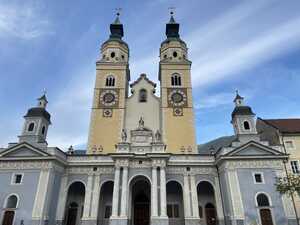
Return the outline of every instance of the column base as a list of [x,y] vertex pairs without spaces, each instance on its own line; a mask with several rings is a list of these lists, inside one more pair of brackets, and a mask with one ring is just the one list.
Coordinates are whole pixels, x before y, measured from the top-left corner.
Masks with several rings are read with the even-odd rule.
[[48,225],[49,224],[48,220],[32,220],[31,223],[31,225]]
[[150,218],[151,222],[151,225],[169,225],[169,221],[168,217],[152,217]]
[[191,218],[186,218],[184,219],[185,223],[185,225],[199,225],[200,221],[200,218],[190,217]]
[[112,225],[127,225],[128,223],[128,218],[126,217],[111,217],[110,220],[109,224]]
[[56,220],[55,223],[55,225],[63,225],[63,220]]
[[81,221],[81,225],[96,225],[97,224],[97,220],[93,219],[82,219]]

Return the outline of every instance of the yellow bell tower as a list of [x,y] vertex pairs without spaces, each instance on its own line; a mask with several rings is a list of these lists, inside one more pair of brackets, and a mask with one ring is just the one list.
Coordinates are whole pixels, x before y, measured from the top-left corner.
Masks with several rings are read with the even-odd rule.
[[173,12],[171,12],[171,17],[169,22],[166,26],[166,33],[167,39],[162,42],[160,49],[159,77],[161,89],[162,125],[163,139],[167,147],[167,152],[174,153],[197,153],[196,139],[194,123],[193,102],[192,97],[191,74],[190,72],[191,68],[191,61],[188,60],[188,50],[185,42],[180,39],[179,32],[179,24],[174,21]]
[[123,34],[123,26],[120,22],[118,13],[114,22],[110,26],[111,33],[109,39],[101,45],[101,59],[96,62],[96,81],[95,85],[92,110],[91,114],[90,127],[88,141],[88,154],[98,154],[115,152],[115,145],[121,141],[121,133],[123,126],[125,107],[125,100],[128,94],[128,83],[130,79],[130,75],[128,63],[129,57],[129,49],[127,44],[122,40]]

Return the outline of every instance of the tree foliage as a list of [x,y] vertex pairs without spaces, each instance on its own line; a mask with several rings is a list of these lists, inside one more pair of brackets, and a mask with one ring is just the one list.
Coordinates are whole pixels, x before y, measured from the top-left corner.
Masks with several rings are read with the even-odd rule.
[[287,174],[287,176],[285,177],[277,177],[276,180],[275,184],[276,188],[277,191],[282,194],[287,194],[291,196],[291,195],[298,194],[299,196],[300,190],[300,177],[299,175],[291,174]]

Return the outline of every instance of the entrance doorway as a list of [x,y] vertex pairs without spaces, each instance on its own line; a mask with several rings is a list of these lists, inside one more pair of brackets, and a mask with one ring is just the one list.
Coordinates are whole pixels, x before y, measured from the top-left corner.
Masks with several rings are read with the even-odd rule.
[[149,222],[150,217],[149,212],[150,214],[150,202],[148,198],[145,194],[145,193],[142,192],[136,196],[134,200],[134,225],[149,225],[150,220]]
[[151,187],[150,183],[147,178],[142,176],[138,176],[132,181],[130,186],[131,188],[131,203],[132,207],[129,208],[133,209],[131,211],[131,224],[134,225],[150,225],[150,207],[151,191]]
[[13,211],[5,211],[3,218],[3,222],[2,225],[12,225],[13,223],[15,212]]
[[217,218],[216,217],[216,211],[214,205],[210,203],[208,203],[205,207],[205,213],[206,217],[207,225],[216,225]]

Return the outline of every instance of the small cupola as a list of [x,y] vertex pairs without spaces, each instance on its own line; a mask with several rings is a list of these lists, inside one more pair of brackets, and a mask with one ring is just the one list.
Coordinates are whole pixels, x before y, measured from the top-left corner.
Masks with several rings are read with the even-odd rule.
[[124,33],[123,25],[120,20],[120,14],[121,13],[117,12],[116,17],[114,21],[110,26],[110,34],[108,40],[103,43],[101,47],[101,55],[100,60],[97,61],[97,63],[108,63],[106,62],[113,63],[128,63],[129,57],[129,48],[126,42],[122,40]]
[[234,99],[235,107],[232,113],[232,119],[231,123],[233,124],[234,130],[236,135],[251,134],[257,134],[256,127],[255,115],[252,110],[251,107],[244,104],[244,99],[243,97],[239,95],[238,91],[236,91],[236,96]]
[[22,133],[19,137],[19,142],[27,142],[34,145],[47,145],[46,139],[47,135],[48,128],[51,123],[51,115],[46,109],[48,101],[47,102],[46,93],[36,100],[38,101],[37,106],[29,109],[24,117],[25,120],[23,128]]

